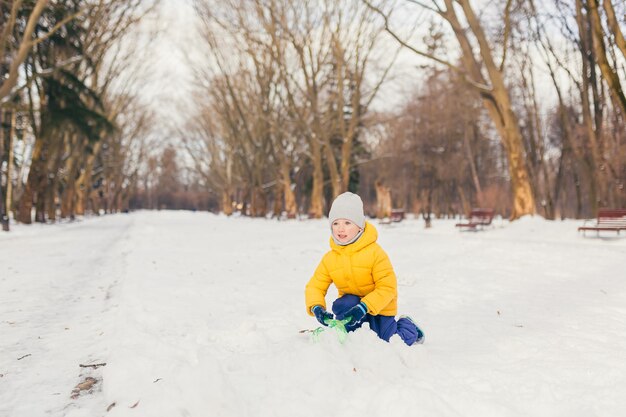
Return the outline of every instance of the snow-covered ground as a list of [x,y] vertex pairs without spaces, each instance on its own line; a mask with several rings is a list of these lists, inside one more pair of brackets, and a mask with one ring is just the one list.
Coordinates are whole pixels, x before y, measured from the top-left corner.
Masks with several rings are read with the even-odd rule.
[[[386,344],[366,328],[351,334],[343,345],[332,331],[325,331],[318,343],[298,330],[318,327],[314,319],[305,314],[303,288],[329,244],[326,220],[278,222],[274,220],[230,218],[197,212],[141,212],[49,226],[13,226],[13,232],[0,234],[0,417],[68,416],[259,417],[290,416],[472,416],[483,417],[532,416],[624,416],[626,400],[626,236],[583,237],[575,231],[580,221],[548,222],[536,217],[513,222],[495,221],[495,227],[482,232],[459,232],[451,220],[435,220],[433,229],[424,229],[422,221],[410,220],[389,226],[377,225],[380,243],[390,256],[398,276],[400,314],[410,314],[426,332],[426,344],[407,348],[398,338]],[[91,390],[71,399],[73,388],[88,377],[97,379]],[[78,365],[100,364],[107,366],[82,368]]]

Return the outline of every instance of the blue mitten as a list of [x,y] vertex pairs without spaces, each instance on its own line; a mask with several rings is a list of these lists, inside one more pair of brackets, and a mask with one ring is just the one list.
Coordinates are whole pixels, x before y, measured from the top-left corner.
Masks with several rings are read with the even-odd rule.
[[344,314],[344,317],[349,317],[350,321],[346,325],[347,328],[352,327],[360,323],[364,318],[367,313],[368,309],[365,303],[361,302],[350,309]]
[[333,314],[327,312],[321,305],[317,305],[313,307],[311,311],[312,311],[316,318],[322,325],[327,326],[327,325],[324,320],[329,320],[334,318]]

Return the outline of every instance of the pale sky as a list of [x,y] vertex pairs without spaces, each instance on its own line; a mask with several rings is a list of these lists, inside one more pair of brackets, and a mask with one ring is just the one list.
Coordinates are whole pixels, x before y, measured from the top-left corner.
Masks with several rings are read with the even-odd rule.
[[[197,20],[193,6],[193,0],[161,0],[162,2],[157,18],[145,24],[152,26],[157,25],[163,30],[151,47],[155,61],[154,70],[145,92],[154,107],[162,116],[178,120],[181,112],[187,111],[189,106],[193,106],[193,100],[190,96],[190,92],[193,88],[193,66],[201,65],[203,44],[197,31]],[[396,105],[406,97],[409,90],[408,85],[415,85],[420,77],[417,65],[427,61],[404,49],[400,55],[389,79],[394,81],[389,83],[379,92],[375,107],[386,111]],[[399,46],[388,35],[385,43],[390,54]]]
[[[194,89],[193,80],[193,68],[201,65],[203,43],[197,31],[197,22],[192,0],[163,0],[158,15],[144,24],[161,28],[161,33],[151,46],[154,63],[153,71],[147,82],[143,94],[158,114],[158,128],[166,141],[175,141],[174,128],[184,126],[186,114],[193,111],[194,103],[191,93]],[[388,111],[397,108],[413,92],[420,81],[425,71],[418,66],[433,63],[404,48],[395,66],[390,80],[380,91],[374,104],[374,109]],[[401,33],[409,33],[412,25],[418,25],[413,37],[415,45],[419,48],[418,44],[428,26],[424,18],[428,16],[413,8],[394,23],[394,29]],[[553,95],[551,86],[546,84],[546,89],[540,89],[548,94],[544,99],[540,100],[543,105],[552,105]],[[385,42],[390,54],[396,49],[398,43],[388,36]],[[457,46],[454,40],[450,50],[454,56]],[[538,78],[542,77],[542,73],[537,73]],[[443,58],[455,60],[451,56]]]
[[146,92],[151,99],[152,104],[162,118],[170,117],[178,118],[180,110],[180,102],[187,102],[192,86],[192,69],[186,57],[194,52],[194,46],[197,42],[195,15],[191,0],[163,0],[158,16],[158,24],[162,31],[157,40],[152,46],[155,61],[154,72],[154,78]]

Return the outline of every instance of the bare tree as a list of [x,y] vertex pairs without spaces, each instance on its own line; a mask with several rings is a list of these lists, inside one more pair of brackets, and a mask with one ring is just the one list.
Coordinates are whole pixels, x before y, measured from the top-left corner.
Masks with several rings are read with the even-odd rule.
[[[120,54],[116,56],[109,53],[119,41],[152,7],[140,7],[140,0],[102,0],[92,3],[69,1],[54,4],[40,14],[45,23],[37,25],[33,53],[24,61],[25,95],[29,105],[29,121],[34,138],[28,178],[21,194],[17,219],[25,223],[31,223],[31,207],[35,203],[37,221],[55,220],[57,211],[56,200],[61,200],[61,216],[72,217],[75,209],[82,214],[84,196],[90,189],[93,164],[101,147],[100,140],[111,134],[116,107],[105,108],[112,102],[109,89],[111,82],[118,78],[123,60]],[[84,17],[79,20],[74,18],[80,15]]]
[[[435,1],[429,6],[417,1],[411,2],[430,11],[447,23],[455,36],[461,52],[461,67],[426,51],[415,47],[404,40],[391,28],[389,15],[366,0],[362,0],[383,17],[387,31],[402,45],[416,53],[448,67],[459,74],[480,96],[499,134],[506,152],[508,162],[512,193],[512,208],[511,218],[515,219],[527,214],[535,214],[535,200],[526,163],[522,134],[517,116],[514,110],[504,72],[507,55],[508,42],[503,43],[499,64],[496,59],[495,49],[488,37],[484,27],[468,0],[445,0],[441,2]],[[509,30],[506,18],[504,33]],[[507,2],[506,9],[511,8],[511,2]]]
[[13,35],[18,16],[23,11],[22,6],[22,0],[13,0],[9,2],[10,6],[10,12],[0,35],[0,50],[3,55],[7,54],[12,56],[7,73],[2,75],[0,83],[0,102],[4,101],[6,97],[10,96],[14,88],[18,84],[19,70],[20,66],[25,62],[37,40],[32,38],[41,15],[48,4],[48,0],[37,0],[34,6],[27,15],[26,25],[23,32],[15,42],[16,48],[10,47],[13,43],[10,39]]

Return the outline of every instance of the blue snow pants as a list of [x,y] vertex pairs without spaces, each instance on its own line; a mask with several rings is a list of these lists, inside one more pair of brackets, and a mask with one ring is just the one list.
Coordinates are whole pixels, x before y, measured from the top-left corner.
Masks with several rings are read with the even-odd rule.
[[[388,342],[393,334],[398,334],[405,343],[410,346],[417,340],[418,334],[416,326],[408,318],[400,318],[397,322],[394,316],[372,315],[367,313],[363,321],[354,326],[346,327],[347,331],[353,331],[361,327],[364,322],[368,322],[371,329],[382,339]],[[361,301],[360,297],[350,294],[346,294],[333,302],[332,310],[338,320],[342,320],[349,309],[356,305]]]

